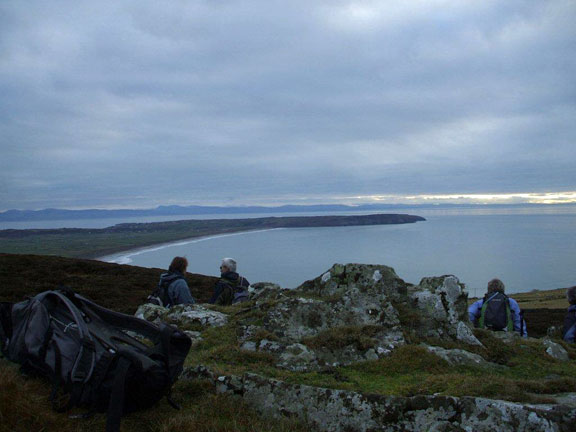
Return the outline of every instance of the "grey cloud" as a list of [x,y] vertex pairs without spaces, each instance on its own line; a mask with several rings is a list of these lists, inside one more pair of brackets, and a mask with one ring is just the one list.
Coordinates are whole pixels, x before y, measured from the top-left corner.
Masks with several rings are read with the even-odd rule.
[[576,190],[567,162],[576,158],[574,116],[576,59],[574,55],[576,6],[570,1],[531,2],[523,1],[468,3],[440,0],[431,2],[235,2],[116,2],[4,3],[0,8],[0,149],[0,209],[16,207],[118,205],[170,202],[191,203],[235,197],[250,203],[275,198],[280,202],[309,197],[373,194],[455,193],[564,190]]

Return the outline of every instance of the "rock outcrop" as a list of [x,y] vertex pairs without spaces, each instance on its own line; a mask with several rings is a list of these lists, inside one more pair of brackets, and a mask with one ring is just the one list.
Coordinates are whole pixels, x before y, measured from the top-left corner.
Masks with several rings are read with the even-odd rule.
[[295,417],[310,423],[314,430],[325,432],[410,432],[431,431],[442,432],[463,431],[486,432],[570,432],[576,423],[576,406],[556,405],[529,406],[505,401],[471,397],[427,396],[404,397],[376,395],[368,395],[356,392],[290,384],[252,374],[241,376],[216,376],[202,366],[184,371],[183,379],[209,379],[219,392],[239,395],[249,404],[265,415],[276,418]]
[[[146,305],[139,309],[138,316],[153,321],[163,320],[181,327],[199,342],[203,335],[190,332],[213,326],[233,325],[238,344],[227,349],[244,351],[245,355],[256,357],[251,352],[263,353],[276,367],[294,372],[331,371],[336,367],[388,357],[401,345],[417,344],[451,366],[482,370],[488,373],[505,370],[508,366],[488,361],[478,353],[482,345],[473,332],[467,316],[467,292],[456,276],[425,277],[418,285],[408,284],[398,277],[392,268],[382,265],[336,264],[330,270],[292,290],[282,288],[272,283],[257,283],[252,286],[250,303],[237,305],[225,314],[201,305],[178,306],[168,310],[157,306]],[[255,408],[272,417],[296,417],[309,422],[316,430],[341,432],[396,431],[569,431],[576,422],[576,403],[538,406],[472,397],[426,396],[405,397],[367,394],[286,383],[252,374],[215,376],[206,368],[187,369],[184,377],[190,379],[204,378],[210,380],[219,391],[238,395]],[[567,361],[570,355],[561,346],[551,341],[545,341],[541,348],[556,360]],[[519,335],[501,332],[493,334],[511,344],[520,343]]]
[[134,316],[156,323],[163,322],[175,325],[183,330],[195,330],[210,327],[219,327],[228,323],[228,315],[219,312],[211,310],[201,305],[196,304],[190,305],[177,305],[169,309],[164,307],[152,304],[143,304],[138,309]]
[[373,360],[388,355],[397,347],[407,343],[407,338],[447,338],[467,344],[480,345],[467,323],[467,295],[463,286],[454,275],[423,279],[418,286],[408,284],[398,277],[392,268],[381,265],[337,264],[316,279],[307,282],[294,290],[284,290],[270,284],[258,287],[255,296],[256,307],[262,311],[258,326],[247,318],[241,339],[248,340],[261,329],[274,336],[276,342],[272,344],[267,340],[260,340],[243,346],[252,350],[268,351],[279,356],[278,366],[296,371],[311,370],[331,366],[345,365],[360,361]]

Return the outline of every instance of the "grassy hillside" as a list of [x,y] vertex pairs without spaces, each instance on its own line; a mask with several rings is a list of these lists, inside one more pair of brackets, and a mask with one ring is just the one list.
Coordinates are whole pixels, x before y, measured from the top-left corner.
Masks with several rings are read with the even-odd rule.
[[[487,331],[475,330],[476,335],[486,347],[466,347],[443,340],[423,340],[398,348],[388,357],[344,367],[329,368],[319,372],[292,372],[277,368],[273,358],[267,353],[240,350],[237,338],[237,326],[262,319],[264,311],[251,309],[249,304],[217,308],[230,314],[231,322],[224,327],[207,329],[202,332],[203,340],[192,349],[186,363],[190,366],[202,364],[221,374],[239,374],[250,371],[289,382],[373,393],[406,396],[425,394],[490,397],[522,402],[552,402],[554,393],[573,391],[576,385],[576,348],[564,344],[572,360],[564,363],[550,358],[539,341],[504,342]],[[20,301],[26,296],[65,284],[102,305],[131,314],[156,284],[162,270],[59,257],[0,254],[0,301]],[[296,432],[309,430],[306,426],[289,420],[279,421],[266,420],[237,400],[227,396],[217,395],[207,383],[179,381],[174,389],[175,397],[183,406],[182,411],[174,411],[164,400],[150,410],[129,415],[123,423],[122,431],[187,431],[214,432],[249,431]],[[72,420],[66,414],[53,413],[48,400],[49,386],[45,381],[21,377],[16,365],[0,359],[0,431],[104,431],[105,418],[100,414],[89,420]],[[453,366],[419,346],[420,342],[452,348],[466,348],[500,366],[490,371],[475,366]],[[187,279],[194,296],[203,302],[210,296],[215,277],[188,274]],[[346,332],[329,330],[317,337],[317,344],[346,344],[351,334],[363,335],[363,329],[351,328]],[[558,325],[557,317],[545,309],[531,309],[528,327],[534,335],[535,317],[539,317],[544,329],[550,325]],[[561,292],[550,294],[542,292],[515,296],[526,305],[535,306],[540,298],[562,296]],[[268,334],[254,334],[255,340],[272,337]]]
[[[0,301],[8,301],[15,302],[44,291],[66,286],[74,290],[101,305],[121,312],[133,314],[137,308],[156,287],[161,273],[167,270],[151,269],[126,265],[121,265],[91,260],[77,259],[50,256],[28,255],[0,254]],[[199,302],[205,302],[210,298],[216,277],[187,273],[186,278],[192,294]]]

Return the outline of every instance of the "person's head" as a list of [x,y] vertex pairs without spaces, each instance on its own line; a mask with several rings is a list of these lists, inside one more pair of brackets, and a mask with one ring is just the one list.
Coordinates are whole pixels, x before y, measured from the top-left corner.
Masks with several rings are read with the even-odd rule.
[[178,257],[174,257],[170,265],[169,270],[171,272],[176,272],[185,273],[188,266],[188,262],[186,258],[177,256]]
[[576,305],[576,286],[571,286],[573,287],[567,288],[566,295],[568,301],[570,305]]
[[220,268],[221,273],[224,273],[229,271],[234,272],[236,272],[237,264],[235,260],[231,258],[223,258],[222,261]]
[[488,294],[496,292],[504,293],[505,292],[505,288],[504,283],[500,280],[496,278],[488,282],[487,288],[487,292]]

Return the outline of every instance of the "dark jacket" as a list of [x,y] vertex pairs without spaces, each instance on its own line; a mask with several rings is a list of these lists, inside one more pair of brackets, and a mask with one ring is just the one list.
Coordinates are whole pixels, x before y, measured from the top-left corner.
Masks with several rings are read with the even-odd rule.
[[564,325],[562,333],[563,340],[570,343],[576,343],[576,305],[571,305],[569,308],[564,320]]
[[213,295],[209,301],[209,303],[215,304],[228,305],[248,300],[248,288],[251,284],[246,279],[238,274],[239,273],[229,271],[221,274],[220,280],[216,283]]
[[165,296],[162,294],[163,302],[166,298],[165,304],[168,306],[173,306],[179,304],[194,304],[195,300],[192,296],[183,274],[179,272],[168,272],[161,275],[158,287],[160,291],[165,290]]

